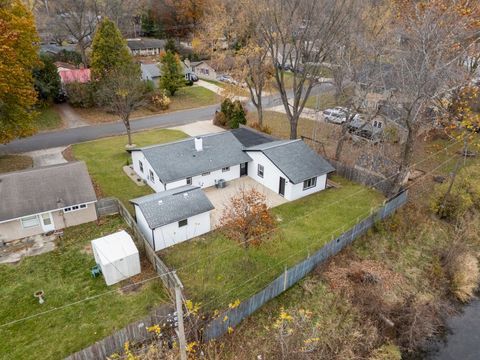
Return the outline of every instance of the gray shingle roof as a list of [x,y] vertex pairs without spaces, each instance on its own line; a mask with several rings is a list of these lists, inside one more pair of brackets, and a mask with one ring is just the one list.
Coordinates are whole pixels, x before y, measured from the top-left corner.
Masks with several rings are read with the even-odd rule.
[[188,186],[181,187],[131,200],[131,203],[138,205],[144,216],[149,227],[153,229],[185,219],[214,209],[214,207],[203,191],[198,187]]
[[156,78],[161,76],[162,75],[161,72],[159,65],[159,63],[149,64],[143,64],[142,62],[141,66],[141,70],[144,75],[145,78],[149,77],[152,78]]
[[271,142],[275,140],[275,138],[267,134],[262,133],[254,129],[249,128],[245,127],[239,127],[241,128],[231,130],[231,132],[240,142],[245,147],[250,147],[266,143]]
[[96,201],[96,195],[86,166],[84,162],[72,162],[69,163],[51,166],[35,168],[27,170],[8,173],[0,174],[0,221],[8,220],[74,205]]
[[203,151],[195,151],[194,138],[191,138],[172,143],[153,146],[140,149],[162,182],[166,183],[209,172],[251,161],[251,158],[243,152],[243,146],[231,132],[223,132],[221,133],[201,136],[203,143]]
[[302,140],[280,140],[251,147],[246,149],[246,151],[260,151],[287,176],[290,181],[295,184],[300,183],[307,179],[329,173],[335,170],[333,166],[307,146]]
[[141,50],[145,49],[154,48],[163,49],[165,46],[166,41],[161,39],[146,38],[142,38],[140,39],[127,39],[127,43],[128,47],[132,50]]

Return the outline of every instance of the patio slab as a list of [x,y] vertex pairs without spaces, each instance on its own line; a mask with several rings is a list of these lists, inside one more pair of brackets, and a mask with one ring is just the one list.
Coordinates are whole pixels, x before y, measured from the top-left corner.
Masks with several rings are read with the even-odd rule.
[[246,176],[227,182],[227,187],[219,189],[212,187],[204,189],[205,193],[214,206],[215,208],[211,213],[211,225],[213,229],[219,226],[219,221],[224,209],[227,205],[230,198],[236,194],[240,189],[244,188],[248,189],[253,188],[266,196],[266,201],[269,208],[272,208],[288,202],[286,199],[273,191],[258,183],[248,176]]

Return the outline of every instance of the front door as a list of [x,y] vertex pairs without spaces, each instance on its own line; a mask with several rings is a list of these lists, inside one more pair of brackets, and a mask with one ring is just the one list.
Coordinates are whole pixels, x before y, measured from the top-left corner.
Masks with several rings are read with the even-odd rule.
[[55,228],[52,215],[50,214],[52,213],[44,213],[40,215],[40,217],[42,228],[44,232],[49,232],[55,230]]
[[240,176],[244,176],[248,175],[248,163],[244,163],[240,164]]
[[285,182],[286,182],[285,178],[281,177],[280,176],[279,187],[279,193],[282,197],[283,196],[285,195]]

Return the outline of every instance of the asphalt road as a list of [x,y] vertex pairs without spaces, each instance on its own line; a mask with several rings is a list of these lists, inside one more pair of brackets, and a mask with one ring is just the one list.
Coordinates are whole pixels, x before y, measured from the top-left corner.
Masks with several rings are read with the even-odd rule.
[[[111,136],[126,134],[125,128],[122,121],[112,123],[87,126],[42,133],[26,138],[16,140],[5,145],[0,145],[0,154],[13,154],[64,146]],[[180,111],[133,120],[130,123],[133,132],[151,129],[173,127],[199,121],[212,119],[216,110],[220,104],[216,104],[210,106]],[[265,96],[262,100],[265,109],[282,104],[279,95],[275,95]],[[328,91],[333,87],[329,84],[321,84],[312,89],[311,95],[315,95],[323,92]],[[248,104],[249,109],[255,111],[252,104]],[[289,96],[292,96],[291,90]]]
[[[27,138],[19,139],[5,145],[0,145],[0,154],[11,153],[20,153],[56,147],[66,146],[73,144],[110,136],[126,134],[125,126],[120,122],[80,127],[50,132],[41,133]],[[212,105],[210,106],[175,112],[144,118],[130,121],[131,127],[133,132],[151,129],[172,127],[203,120],[212,119],[216,110],[219,105]]]

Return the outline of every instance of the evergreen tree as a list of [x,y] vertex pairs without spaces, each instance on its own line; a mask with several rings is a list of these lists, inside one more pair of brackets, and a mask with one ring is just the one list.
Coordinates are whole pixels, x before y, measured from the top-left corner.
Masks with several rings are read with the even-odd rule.
[[43,101],[48,102],[55,100],[59,94],[61,85],[60,77],[58,73],[57,68],[54,63],[52,57],[46,54],[41,54],[40,57],[41,62],[41,66],[33,70],[34,84],[36,90],[38,94],[39,99]]
[[238,128],[240,124],[241,124],[245,125],[247,121],[246,120],[246,113],[243,107],[243,106],[239,100],[233,101],[233,105],[228,123],[230,128],[235,129],[233,128]]
[[181,64],[178,55],[171,52],[171,51],[167,51],[161,55],[161,71],[162,75],[160,81],[160,87],[168,92],[170,96],[174,96],[175,92],[181,87],[185,86],[185,81]]
[[107,18],[105,18],[99,25],[94,37],[92,45],[91,68],[92,74],[92,78],[99,81],[103,80],[108,74],[117,69],[127,67],[133,62],[133,58],[128,48],[126,43],[117,27],[112,21]]
[[165,51],[169,51],[173,53],[176,53],[177,51],[175,41],[173,38],[169,38],[166,43],[165,46]]
[[38,65],[38,48],[34,45],[38,42],[38,38],[33,17],[20,0],[2,0],[0,4],[0,131],[0,143],[6,143],[18,137],[29,136],[35,132],[33,107],[37,100],[37,96],[33,84],[32,72],[34,67]]

